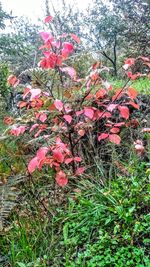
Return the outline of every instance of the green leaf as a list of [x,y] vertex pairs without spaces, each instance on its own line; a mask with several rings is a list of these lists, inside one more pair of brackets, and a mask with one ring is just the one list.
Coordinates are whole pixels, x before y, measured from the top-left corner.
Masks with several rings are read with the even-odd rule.
[[25,264],[21,262],[17,262],[18,266],[21,267],[26,267],[26,265]]

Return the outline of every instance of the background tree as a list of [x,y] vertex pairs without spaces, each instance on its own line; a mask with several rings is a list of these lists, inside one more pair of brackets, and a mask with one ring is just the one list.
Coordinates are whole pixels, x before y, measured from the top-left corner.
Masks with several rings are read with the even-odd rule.
[[27,18],[23,17],[19,18],[13,19],[10,27],[8,33],[2,33],[0,36],[0,57],[1,61],[7,61],[15,73],[18,74],[24,70],[28,68],[31,68],[35,66],[37,62],[38,58],[38,53],[34,51],[36,51],[40,44],[39,30],[39,26],[36,25],[31,23]]
[[120,18],[117,13],[113,12],[112,8],[108,5],[107,5],[100,0],[94,1],[93,6],[88,9],[88,13],[84,18],[84,22],[86,25],[86,32],[84,33],[84,37],[86,41],[86,44],[91,46],[95,51],[98,50],[99,54],[100,54],[109,62],[110,62],[113,69],[114,74],[117,75],[117,49],[119,49],[121,43],[123,38],[122,33],[124,30],[124,24],[120,19]]
[[149,1],[133,0],[111,0],[113,8],[113,12],[116,13],[124,24],[124,36],[126,39],[126,54],[131,56],[141,54],[145,55],[145,56],[149,54],[150,40],[149,35],[150,37],[150,28],[149,24],[150,18],[150,3]]
[[6,25],[5,24],[5,20],[10,19],[11,19],[11,16],[5,12],[2,8],[2,5],[0,1],[0,29],[5,29]]

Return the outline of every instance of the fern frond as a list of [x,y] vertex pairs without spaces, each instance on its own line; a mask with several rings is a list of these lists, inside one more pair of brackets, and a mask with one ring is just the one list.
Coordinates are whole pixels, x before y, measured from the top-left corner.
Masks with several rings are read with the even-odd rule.
[[18,196],[20,193],[19,189],[17,189],[17,185],[21,182],[23,181],[25,176],[21,175],[16,175],[18,176],[13,176],[9,177],[5,183],[1,182],[0,183],[0,231],[2,231],[4,229],[6,220],[8,217],[13,208],[16,206],[17,202]]

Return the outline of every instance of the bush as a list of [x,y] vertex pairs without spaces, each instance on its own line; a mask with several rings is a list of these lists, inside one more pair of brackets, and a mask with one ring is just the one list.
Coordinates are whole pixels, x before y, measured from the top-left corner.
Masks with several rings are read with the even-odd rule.
[[[94,63],[89,70],[86,78],[79,79],[76,70],[72,67],[68,66],[69,57],[75,49],[75,45],[81,42],[79,38],[73,34],[67,34],[54,37],[46,32],[41,32],[41,36],[45,44],[41,48],[45,57],[43,57],[39,63],[40,68],[50,71],[50,82],[42,80],[39,88],[35,88],[28,86],[25,90],[23,96],[23,101],[20,101],[19,107],[28,110],[22,117],[22,123],[16,123],[10,132],[13,135],[18,136],[27,132],[27,136],[31,135],[32,141],[36,143],[37,152],[31,159],[28,164],[28,171],[30,176],[34,171],[43,169],[46,170],[49,165],[56,173],[55,180],[60,186],[64,186],[68,184],[68,178],[71,179],[81,175],[92,166],[93,171],[97,170],[98,161],[106,162],[104,169],[108,169],[109,162],[112,154],[108,152],[111,143],[120,146],[122,132],[126,127],[129,128],[130,123],[127,123],[134,108],[139,110],[139,106],[136,102],[137,93],[135,89],[127,85],[127,80],[123,87],[114,92],[113,87],[102,77],[105,77],[104,73],[109,71],[108,67],[102,66],[100,62]],[[123,68],[128,71],[131,67],[131,71],[127,72],[127,76],[133,80],[146,74],[132,73],[133,65],[139,60],[145,63],[150,60],[145,57],[138,57],[137,59],[131,58],[127,59]],[[11,76],[8,80],[11,85],[15,87],[18,82],[17,78]],[[133,144],[133,138],[130,143]],[[89,154],[93,156],[89,158]]]

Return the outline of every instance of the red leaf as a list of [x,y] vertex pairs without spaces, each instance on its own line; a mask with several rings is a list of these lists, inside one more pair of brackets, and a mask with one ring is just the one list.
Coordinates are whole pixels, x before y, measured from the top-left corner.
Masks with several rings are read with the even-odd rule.
[[140,73],[132,74],[132,72],[128,72],[127,75],[131,80],[135,80],[139,77],[142,75]]
[[[105,118],[106,117],[106,118],[109,118],[112,117],[111,113],[110,112],[104,112],[104,114],[102,115],[102,118]],[[103,112],[102,112],[103,113]]]
[[48,150],[49,150],[48,147],[43,147],[39,148],[36,155],[38,159],[39,160],[40,160],[44,159],[46,154],[47,154]]
[[58,185],[64,187],[62,186],[66,186],[68,183],[68,179],[66,175],[63,171],[60,170],[60,171],[56,173],[56,181]]
[[94,70],[100,67],[100,62],[95,62],[92,66],[93,71]]
[[119,144],[120,144],[121,140],[120,136],[116,134],[111,134],[109,135],[109,139],[112,143]]
[[98,141],[99,141],[103,140],[109,137],[109,134],[107,133],[103,133],[98,136]]
[[114,133],[119,133],[120,131],[120,129],[116,127],[112,127],[114,128],[111,128],[110,132],[116,134]]
[[79,111],[76,111],[76,116],[81,116],[79,115],[83,114],[83,110]]
[[32,158],[28,165],[28,169],[29,173],[31,173],[35,171],[36,169],[37,167],[38,169],[38,163],[39,165],[38,159],[39,158],[36,157]]
[[74,41],[78,43],[79,44],[81,42],[79,38],[80,37],[78,37],[74,34],[70,34],[70,35]]
[[128,94],[131,99],[135,99],[137,97],[138,93],[134,88],[130,87],[128,89]]
[[125,63],[123,66],[124,69],[126,70],[131,66],[134,64],[135,64],[135,58],[127,58],[129,59],[125,60],[124,64]]
[[130,113],[129,112],[129,108],[125,106],[118,106],[118,109],[120,112],[121,117],[127,120],[129,117]]
[[131,101],[127,104],[129,104],[135,108],[138,109],[140,108],[139,104],[137,104],[134,102]]
[[23,95],[23,98],[24,100],[29,93],[31,89],[32,88],[27,88],[29,87],[25,88]]
[[18,80],[17,77],[13,75],[10,75],[7,80],[8,84],[14,87],[15,88],[16,88],[20,81],[19,82],[19,78]]
[[11,117],[6,116],[5,118],[4,116],[3,123],[7,125],[11,125],[14,121],[15,120]]
[[68,115],[64,115],[63,118],[70,124],[72,120],[72,116]]
[[84,136],[85,134],[85,130],[84,129],[80,129],[79,131],[78,129],[78,133],[80,136]]
[[10,131],[11,134],[17,136],[18,138],[19,135],[24,133],[26,129],[26,127],[24,126],[20,126],[18,127],[13,127]]
[[68,164],[72,162],[73,160],[73,158],[68,158],[66,159],[65,160],[65,164]]
[[118,100],[123,94],[123,90],[121,89],[117,89],[114,96],[112,98],[113,101]]
[[64,156],[60,151],[59,149],[55,149],[54,151],[53,149],[53,159],[57,161],[58,162],[63,163],[64,161]]
[[85,167],[81,167],[77,168],[75,175],[78,175],[76,176],[83,174],[85,170]]
[[103,98],[107,93],[105,89],[101,89],[97,91],[96,94],[96,98],[98,99],[99,98]]
[[19,108],[23,108],[23,107],[27,106],[27,102],[21,101],[18,103]]
[[94,114],[94,112],[92,108],[86,108],[85,106],[84,111],[85,116],[86,116],[91,119],[93,118]]
[[48,23],[52,21],[53,19],[53,17],[51,16],[46,16],[45,20],[44,18],[44,23]]
[[63,47],[61,51],[62,57],[65,59],[74,51],[74,47],[72,43],[66,42],[64,42],[63,45]]
[[77,162],[81,162],[81,158],[80,157],[76,157],[73,159]]
[[56,99],[54,102],[54,104],[57,110],[62,111],[63,109],[63,104],[61,100]]
[[114,125],[115,127],[119,127],[125,125],[125,122],[118,122],[120,123],[115,123]]
[[56,108],[54,104],[54,103],[50,105],[49,110],[52,111],[56,110]]

